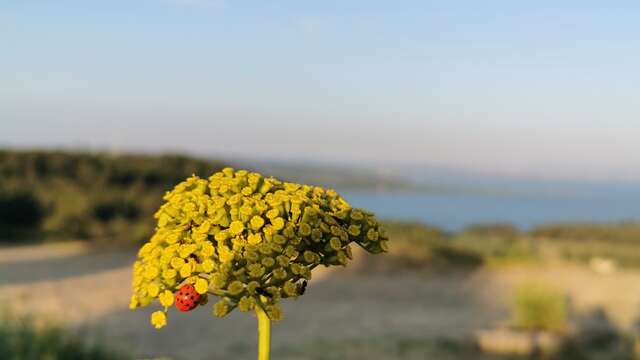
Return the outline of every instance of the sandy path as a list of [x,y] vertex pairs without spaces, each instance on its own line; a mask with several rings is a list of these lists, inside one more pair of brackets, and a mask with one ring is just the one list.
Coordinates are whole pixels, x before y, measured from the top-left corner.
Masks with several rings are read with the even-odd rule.
[[[308,290],[308,294],[298,300],[284,303],[285,319],[273,327],[273,344],[275,348],[318,340],[336,340],[377,336],[420,337],[463,337],[472,329],[489,325],[502,315],[499,309],[492,309],[477,301],[473,284],[461,279],[442,279],[426,282],[424,278],[410,276],[390,279],[383,276],[361,277],[354,274],[331,278],[317,283]],[[134,313],[123,311],[112,313],[95,324],[104,328],[104,334],[119,344],[128,344],[140,356],[153,356],[166,355],[183,359],[238,359],[253,358],[255,342],[255,319],[250,315],[236,312],[224,319],[211,318],[208,306],[186,314],[169,313],[169,326],[157,332],[148,325],[149,310]]]
[[84,254],[88,252],[88,246],[86,242],[75,241],[73,242],[67,242],[55,243],[44,245],[7,246],[0,247],[0,264],[6,264],[31,261],[60,258],[81,254]]
[[[422,337],[464,337],[475,329],[491,326],[507,320],[509,295],[516,284],[523,281],[543,281],[567,289],[577,310],[587,312],[601,307],[619,326],[629,326],[637,317],[640,276],[639,272],[622,272],[612,276],[598,275],[583,267],[554,265],[549,267],[511,267],[507,269],[482,270],[469,274],[455,274],[432,276],[408,273],[389,275],[339,269],[335,274],[317,274],[306,295],[296,301],[285,302],[285,320],[274,326],[274,347],[287,346],[322,338],[329,340],[377,336]],[[127,349],[137,355],[146,357],[166,355],[181,359],[209,359],[252,358],[255,344],[255,320],[252,316],[236,312],[224,319],[211,318],[209,305],[187,314],[170,313],[169,325],[161,331],[154,330],[148,323],[149,309],[132,312],[127,309],[130,278],[130,264],[136,256],[130,252],[92,253],[88,249],[71,251],[65,255],[55,254],[50,258],[38,254],[56,252],[48,245],[33,248],[34,254],[24,249],[12,252],[11,262],[0,263],[0,302],[22,311],[44,314],[82,327],[113,344]],[[7,259],[6,249],[0,249],[0,259]]]
[[[140,356],[154,356],[167,355],[177,358],[229,358],[231,353],[239,358],[252,357],[255,341],[255,319],[250,315],[236,312],[224,319],[211,318],[209,305],[187,314],[170,313],[169,325],[160,332],[149,326],[148,317],[153,308],[132,312],[127,309],[130,279],[130,264],[135,257],[133,253],[127,252],[98,253],[73,251],[64,256],[57,254],[50,258],[33,255],[54,252],[50,246],[32,247],[34,254],[24,249],[12,252],[12,262],[0,264],[0,301],[19,311],[39,314],[79,326],[115,345],[125,348]],[[308,294],[298,300],[284,303],[285,320],[274,327],[274,347],[290,345],[319,338],[334,339],[380,335],[414,336],[464,336],[473,328],[491,323],[500,313],[477,298],[477,281],[460,275],[427,279],[419,275],[385,276],[380,274],[364,276],[360,273],[338,268],[335,277],[326,272],[314,273],[314,280],[308,290]],[[18,253],[24,255],[23,261],[18,257]]]

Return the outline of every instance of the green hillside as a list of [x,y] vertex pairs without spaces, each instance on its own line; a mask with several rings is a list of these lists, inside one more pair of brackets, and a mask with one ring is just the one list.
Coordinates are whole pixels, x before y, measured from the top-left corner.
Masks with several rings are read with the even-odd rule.
[[151,232],[153,225],[152,214],[160,204],[162,195],[180,181],[192,174],[206,176],[224,167],[224,163],[174,155],[149,156],[145,155],[115,155],[103,153],[80,153],[56,151],[24,151],[2,150],[0,154],[0,240],[18,242],[64,239],[85,239],[112,244],[128,244],[141,241]]

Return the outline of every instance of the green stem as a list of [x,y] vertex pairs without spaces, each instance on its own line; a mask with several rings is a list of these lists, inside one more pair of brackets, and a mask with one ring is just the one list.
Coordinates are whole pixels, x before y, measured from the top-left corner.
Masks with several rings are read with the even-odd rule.
[[260,304],[257,304],[255,309],[258,320],[258,360],[269,360],[270,344],[270,320],[268,316]]

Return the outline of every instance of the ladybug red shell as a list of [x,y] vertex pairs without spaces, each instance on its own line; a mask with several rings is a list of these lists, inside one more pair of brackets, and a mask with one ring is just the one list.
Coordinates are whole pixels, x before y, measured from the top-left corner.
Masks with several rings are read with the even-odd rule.
[[199,303],[201,295],[199,294],[191,284],[186,284],[180,288],[175,298],[175,304],[177,309],[183,312],[189,311],[195,308]]

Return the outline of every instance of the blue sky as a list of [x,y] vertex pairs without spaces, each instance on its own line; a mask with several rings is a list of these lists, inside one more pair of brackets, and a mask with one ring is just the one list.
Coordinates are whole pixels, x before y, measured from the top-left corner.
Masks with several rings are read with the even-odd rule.
[[401,163],[443,166],[486,173],[550,178],[640,180],[640,10],[640,2],[566,1],[517,2],[513,1],[241,1],[173,0],[85,1],[10,0],[0,3],[0,146],[57,146],[112,150],[183,151],[207,155],[360,162],[375,164]]

